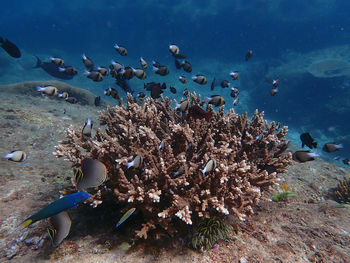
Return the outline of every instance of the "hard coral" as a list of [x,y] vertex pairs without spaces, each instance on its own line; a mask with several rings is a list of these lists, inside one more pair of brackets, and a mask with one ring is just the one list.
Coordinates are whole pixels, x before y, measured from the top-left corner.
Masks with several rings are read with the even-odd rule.
[[[141,213],[145,221],[142,229],[137,232],[140,237],[147,238],[147,232],[160,226],[171,235],[177,231],[175,224],[177,217],[188,225],[198,218],[208,218],[216,214],[232,214],[242,220],[253,213],[253,207],[263,198],[263,191],[276,183],[276,173],[286,172],[286,168],[291,162],[291,155],[284,152],[288,143],[284,138],[287,132],[287,127],[278,129],[274,122],[269,123],[263,119],[263,113],[255,112],[251,120],[245,115],[237,115],[232,108],[227,114],[222,106],[216,113],[210,104],[207,109],[211,114],[210,121],[192,119],[187,112],[180,113],[172,109],[170,99],[161,97],[160,101],[147,98],[142,105],[135,103],[133,97],[129,94],[126,106],[119,106],[108,108],[100,113],[100,123],[107,126],[105,130],[98,129],[94,138],[87,140],[82,137],[81,130],[70,127],[66,133],[67,139],[56,146],[56,156],[68,159],[74,167],[79,167],[83,158],[91,158],[104,162],[108,171],[108,178],[105,185],[95,189],[94,203],[98,204],[113,191],[116,202],[125,205],[125,211],[134,206]],[[138,155],[143,157],[142,167],[127,167],[128,162]],[[204,105],[197,94],[190,94],[187,98],[192,105]],[[202,173],[209,160],[214,160],[217,166],[210,172]]]
[[332,194],[336,202],[341,203],[350,203],[350,179],[346,178],[343,178],[335,189],[333,189],[333,193]]

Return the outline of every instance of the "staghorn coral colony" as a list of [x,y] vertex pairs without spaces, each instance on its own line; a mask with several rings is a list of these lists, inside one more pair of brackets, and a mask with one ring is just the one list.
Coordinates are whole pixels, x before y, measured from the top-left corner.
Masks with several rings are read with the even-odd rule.
[[276,174],[284,172],[291,163],[291,153],[285,153],[288,142],[285,138],[288,127],[277,128],[275,122],[269,123],[263,119],[263,113],[255,112],[250,120],[246,115],[237,115],[232,108],[227,114],[222,105],[216,113],[210,104],[206,109],[210,114],[209,121],[193,118],[187,109],[194,105],[203,106],[204,102],[195,93],[187,95],[188,107],[175,110],[171,107],[171,102],[167,97],[156,100],[149,98],[136,103],[132,96],[128,93],[126,105],[110,107],[100,113],[100,125],[106,125],[105,129],[98,128],[93,138],[84,138],[80,128],[70,127],[66,132],[66,139],[56,146],[55,156],[68,159],[74,168],[79,168],[83,159],[90,158],[104,163],[107,169],[107,181],[102,185],[90,190],[92,197],[88,200],[95,206],[103,202],[104,198],[112,198],[123,207],[124,212],[135,207],[138,213],[142,212],[144,222],[141,229],[135,230],[138,237],[147,239],[155,228],[159,228],[172,235],[178,231],[177,226],[182,222],[187,224],[218,215],[232,215],[242,220],[253,213],[253,208],[261,200],[269,200],[263,196],[264,191],[277,182]]

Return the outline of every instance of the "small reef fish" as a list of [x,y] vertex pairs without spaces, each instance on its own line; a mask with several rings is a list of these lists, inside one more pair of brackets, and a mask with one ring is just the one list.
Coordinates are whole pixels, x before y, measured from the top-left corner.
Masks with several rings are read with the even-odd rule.
[[72,76],[76,75],[78,73],[76,69],[72,66],[66,66],[64,67],[60,67],[58,68],[59,72],[61,72],[67,75]]
[[131,162],[127,163],[127,167],[128,169],[131,167],[137,168],[136,169],[141,167],[143,163],[143,157],[139,155],[137,155]]
[[7,39],[0,37],[0,45],[3,50],[7,52],[6,53],[12,57],[17,58],[21,57],[21,53],[18,47],[13,43]]
[[189,90],[186,88],[183,92],[183,96],[188,97],[189,95]]
[[182,166],[184,165],[180,166],[178,170],[174,172],[173,171],[172,178],[175,178],[183,174],[184,172],[184,166]]
[[55,96],[58,95],[58,89],[56,87],[52,86],[48,86],[42,87],[38,86],[37,85],[36,90],[42,93],[43,94],[51,96]]
[[337,144],[334,142],[329,142],[331,143],[327,143],[323,146],[322,150],[328,153],[332,153],[337,151],[343,148],[344,148],[342,144]]
[[137,208],[132,208],[126,212],[118,222],[116,225],[116,229],[117,228],[127,219],[133,214],[136,209]]
[[184,70],[184,71],[189,73],[192,72],[192,66],[189,62],[185,60],[185,61],[182,62],[181,65]]
[[56,57],[50,57],[50,61],[56,65],[59,66],[64,66],[64,60],[62,58]]
[[314,158],[319,156],[320,155],[316,152],[304,151],[297,151],[293,153],[292,157],[294,161],[304,163],[302,162],[312,161],[316,159]]
[[230,71],[230,76],[231,76],[233,80],[237,80],[239,76],[239,72],[237,71],[232,71],[231,73]]
[[127,80],[128,80],[132,79],[135,75],[135,73],[132,67],[128,66],[126,67],[125,67],[119,70],[119,73]]
[[78,99],[74,97],[70,96],[71,97],[68,97],[64,100],[67,102],[72,104],[76,104],[78,101]]
[[101,76],[107,76],[108,74],[108,69],[104,67],[99,67],[98,66],[97,71],[103,75]]
[[153,66],[153,71],[157,74],[161,76],[164,76],[169,74],[169,69],[165,66],[161,66],[159,67]]
[[179,76],[179,78],[178,78],[180,82],[184,84],[187,83],[187,80],[185,76]]
[[101,73],[97,71],[85,71],[84,74],[86,76],[92,80],[96,82],[99,82],[103,80],[103,77]]
[[213,95],[210,97],[206,97],[206,99],[208,102],[208,104],[211,104],[215,106],[221,106],[225,104],[225,100],[222,96],[218,95]]
[[279,79],[280,78],[276,77],[277,78],[272,80],[272,84],[276,89],[278,87],[279,83]]
[[124,47],[120,46],[116,44],[115,43],[114,47],[118,53],[122,56],[126,56],[127,54],[127,49]]
[[273,96],[275,96],[279,91],[279,89],[277,88],[272,88],[270,91],[270,95]]
[[94,105],[97,107],[101,105],[101,97],[100,96],[96,96],[94,100]]
[[140,58],[140,64],[143,69],[146,69],[148,66],[147,62],[141,57]]
[[13,161],[17,162],[21,162],[25,161],[27,156],[25,152],[23,151],[13,151],[10,153],[8,153],[3,156],[3,158]]
[[170,85],[169,89],[171,93],[176,94],[177,92],[176,88],[171,86]]
[[143,98],[147,97],[145,96],[147,95],[143,92],[139,92],[137,95],[137,97],[138,99]]
[[124,66],[124,65],[120,63],[113,60],[111,62],[111,67],[117,72],[118,72],[125,67]]
[[55,247],[59,246],[62,241],[67,237],[70,231],[72,222],[67,212],[66,211],[62,211],[56,215],[52,216],[49,221],[50,221],[51,227],[47,229],[48,234],[52,242],[53,247]]
[[231,90],[230,96],[233,98],[237,98],[239,94],[239,92],[238,88],[232,87]]
[[147,76],[146,72],[142,69],[136,69],[132,68],[136,77],[139,79],[144,80]]
[[119,100],[120,98],[120,96],[117,90],[113,88],[109,88],[105,90],[104,93],[106,96],[110,96],[114,98],[115,99]]
[[302,142],[302,147],[303,149],[305,145],[309,147],[310,149],[317,148],[317,141],[316,143],[308,131],[307,133],[304,133],[300,135],[300,138]]
[[211,88],[210,88],[212,92],[214,90],[216,81],[216,80],[215,76],[211,84]]
[[105,182],[107,178],[107,171],[106,167],[102,162],[88,158],[85,159],[81,161],[81,169],[76,169],[75,174],[75,180],[77,188],[80,191],[90,188],[99,186]]
[[177,110],[181,111],[179,112],[183,112],[187,111],[190,105],[189,101],[187,100],[185,100],[180,103],[178,103],[176,104],[174,109]]
[[85,192],[77,192],[79,193],[75,193],[68,195],[67,195],[51,203],[46,206],[38,212],[26,219],[21,225],[22,227],[26,227],[40,220],[51,217],[61,212],[69,209],[75,207],[86,200],[90,197],[90,194]]
[[93,129],[93,123],[91,119],[89,117],[85,122],[83,127],[82,130],[82,134],[84,138],[84,136],[87,137],[91,137],[92,127]]
[[238,105],[239,101],[239,97],[237,96],[233,101],[233,105],[236,106]]
[[83,53],[82,58],[83,63],[87,70],[92,71],[94,68],[94,62],[88,57],[84,54]]
[[277,202],[279,202],[285,200],[289,197],[293,197],[294,198],[298,196],[294,193],[290,192],[283,192],[278,194],[277,194],[271,197],[272,201]]
[[253,51],[251,50],[249,50],[246,55],[245,57],[245,61],[248,61],[251,57],[253,55]]
[[204,119],[208,122],[209,122],[211,115],[211,113],[206,111],[199,106],[198,105],[194,105],[190,107],[189,107],[188,111],[189,117],[193,118],[194,119]]
[[221,85],[222,88],[227,88],[231,85],[230,84],[227,80],[223,80],[220,85]]
[[343,160],[341,161],[346,165],[350,165],[350,159],[347,158]]
[[203,175],[206,175],[204,174],[209,173],[213,171],[216,167],[216,161],[211,159],[211,160],[208,161],[206,165],[202,171]]
[[[133,94],[134,92],[131,88],[127,80],[128,80],[125,76],[127,75],[118,75],[114,78],[116,79],[116,84],[120,87],[126,92]],[[134,75],[133,71],[131,71],[131,73],[129,69],[127,66],[127,70],[130,72],[126,74],[132,74],[133,77]],[[127,76],[130,77],[131,77],[131,75]],[[123,70],[122,68],[121,72]]]
[[198,74],[193,76],[192,75],[192,80],[197,83],[201,85],[205,85],[207,83],[207,79],[204,75]]
[[67,92],[61,92],[63,93],[59,93],[57,96],[60,98],[64,99],[70,96],[69,95]]
[[172,55],[179,54],[180,49],[179,48],[177,45],[169,45],[169,50]]
[[163,150],[165,147],[165,142],[166,141],[162,140],[158,147],[159,150]]
[[34,68],[42,68],[45,72],[54,77],[61,79],[68,80],[73,78],[75,76],[73,75],[69,75],[64,73],[59,70],[60,66],[58,66],[50,61],[51,62],[43,62],[36,56],[35,56],[37,60],[36,65],[35,64]]

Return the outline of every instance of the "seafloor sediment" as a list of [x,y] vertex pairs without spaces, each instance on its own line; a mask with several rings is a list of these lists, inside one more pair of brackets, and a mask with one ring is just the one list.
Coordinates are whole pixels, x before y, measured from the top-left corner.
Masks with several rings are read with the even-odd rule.
[[[26,161],[18,163],[0,159],[0,234],[1,262],[166,262],[240,262],[278,262],[350,262],[350,205],[337,203],[331,200],[328,194],[329,189],[335,187],[343,177],[350,177],[350,169],[317,160],[313,162],[291,166],[288,172],[279,176],[299,197],[278,203],[272,202],[262,202],[254,208],[255,214],[244,222],[239,223],[233,218],[228,217],[228,222],[237,223],[234,228],[237,232],[232,232],[232,240],[228,242],[220,241],[217,249],[201,253],[192,250],[183,245],[183,239],[164,237],[164,241],[151,242],[139,240],[127,250],[126,242],[131,243],[129,233],[134,231],[132,223],[127,223],[121,228],[115,231],[114,226],[118,219],[118,211],[80,207],[69,211],[73,222],[71,232],[58,248],[52,248],[46,229],[48,222],[43,220],[26,229],[22,229],[17,226],[29,216],[60,196],[58,192],[68,186],[72,175],[69,162],[54,157],[52,153],[57,142],[64,138],[64,131],[72,124],[79,127],[89,116],[98,127],[98,107],[78,104],[69,104],[64,101],[41,96],[32,96],[23,92],[15,93],[0,89],[0,150],[1,154],[14,150],[22,150],[29,154]],[[277,187],[271,190],[271,196],[281,190]]]

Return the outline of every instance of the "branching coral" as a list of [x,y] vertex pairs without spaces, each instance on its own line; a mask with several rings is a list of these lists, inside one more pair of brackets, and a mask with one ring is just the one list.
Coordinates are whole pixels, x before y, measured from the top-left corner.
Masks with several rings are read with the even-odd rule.
[[[66,133],[67,139],[56,146],[56,156],[68,159],[74,167],[79,167],[83,158],[91,158],[103,162],[108,169],[108,178],[105,185],[96,189],[95,200],[102,201],[113,190],[116,202],[125,205],[125,211],[134,206],[142,215],[146,224],[136,233],[141,237],[147,238],[147,232],[159,226],[170,234],[176,233],[175,223],[180,219],[188,225],[198,218],[208,218],[216,214],[234,215],[242,220],[253,213],[253,207],[263,198],[263,191],[276,183],[276,173],[286,172],[286,168],[291,162],[291,155],[285,152],[287,142],[284,138],[287,132],[287,127],[278,129],[274,122],[269,123],[263,119],[263,113],[255,112],[250,121],[246,115],[237,115],[232,109],[226,114],[222,106],[216,113],[210,104],[207,109],[212,114],[209,121],[190,118],[188,112],[177,112],[172,109],[170,99],[161,97],[160,101],[147,98],[142,105],[136,103],[129,94],[126,106],[111,107],[100,113],[100,124],[106,126],[105,130],[97,129],[95,136],[88,140],[82,138],[80,129],[70,127]],[[187,96],[191,105],[203,105],[203,101],[195,93]],[[143,162],[139,168],[126,166],[138,155],[142,156]],[[216,168],[204,174],[203,169],[210,160],[215,160]]]

